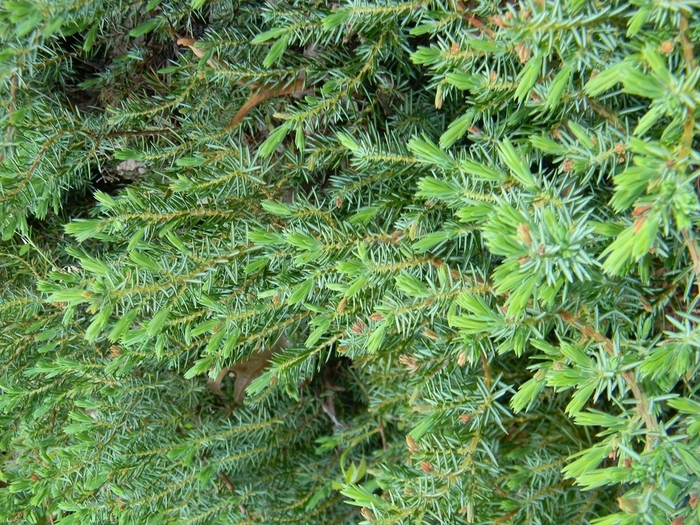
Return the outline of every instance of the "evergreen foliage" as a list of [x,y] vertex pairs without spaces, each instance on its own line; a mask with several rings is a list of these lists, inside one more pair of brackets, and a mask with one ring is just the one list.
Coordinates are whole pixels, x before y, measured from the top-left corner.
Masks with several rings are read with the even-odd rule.
[[0,5],[1,166],[0,171],[0,277],[0,522],[52,524],[324,524],[329,523],[700,524],[700,368],[698,148],[700,3],[695,0],[520,0],[376,0],[227,0],[73,1],[7,0]]

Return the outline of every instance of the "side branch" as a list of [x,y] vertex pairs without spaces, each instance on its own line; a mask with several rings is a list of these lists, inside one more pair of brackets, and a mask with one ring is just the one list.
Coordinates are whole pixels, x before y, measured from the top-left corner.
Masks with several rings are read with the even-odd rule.
[[[637,409],[644,422],[647,429],[654,432],[658,431],[658,423],[654,414],[650,412],[648,400],[643,390],[630,371],[622,371],[621,375],[637,402]],[[582,322],[569,312],[559,312],[561,319],[580,332],[585,336],[601,344],[606,353],[610,356],[614,356],[614,346],[612,341],[599,332],[593,327]],[[645,449],[650,450],[653,443],[651,436],[647,436],[646,446]]]

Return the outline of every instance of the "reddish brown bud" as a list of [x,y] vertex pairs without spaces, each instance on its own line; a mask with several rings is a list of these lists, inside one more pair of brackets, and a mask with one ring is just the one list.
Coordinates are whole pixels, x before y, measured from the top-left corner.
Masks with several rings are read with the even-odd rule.
[[400,355],[399,358],[399,362],[404,365],[406,369],[410,372],[415,372],[418,368],[418,366],[415,358],[411,356],[405,355]]
[[361,334],[365,331],[366,327],[364,323],[360,320],[357,320],[353,325],[351,329],[355,334]]
[[467,353],[465,352],[461,352],[458,356],[458,366],[464,366],[464,365],[467,361]]
[[419,447],[415,441],[410,435],[406,435],[406,441],[408,450],[411,454],[415,454],[419,452],[420,451]]
[[523,41],[515,46],[515,50],[521,63],[526,63],[529,59],[531,55],[531,50]]
[[633,214],[636,218],[637,217],[647,214],[647,212],[651,210],[653,206],[649,205],[642,205],[637,207],[633,210]]
[[432,330],[428,328],[424,328],[423,335],[428,338],[434,340],[438,340],[440,339],[437,333]]
[[506,27],[503,19],[500,15],[496,15],[490,17],[491,22],[499,28],[502,29]]
[[485,26],[484,22],[479,19],[478,17],[474,16],[467,16],[466,18],[469,23],[474,27],[480,28]]
[[336,311],[336,312],[340,314],[341,313],[346,309],[347,303],[347,297],[343,297],[337,306]]
[[530,229],[528,225],[524,223],[518,224],[517,230],[518,238],[525,244],[529,246],[533,243],[530,235]]

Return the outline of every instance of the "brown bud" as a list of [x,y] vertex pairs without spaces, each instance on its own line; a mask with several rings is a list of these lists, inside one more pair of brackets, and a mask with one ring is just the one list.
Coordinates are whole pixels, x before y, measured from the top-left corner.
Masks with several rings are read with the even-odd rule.
[[529,59],[531,55],[531,49],[523,42],[522,42],[515,46],[515,50],[521,63],[526,63]]
[[365,507],[362,507],[361,512],[362,516],[368,521],[372,522],[375,520],[374,516],[372,512],[369,508]]
[[374,313],[368,318],[371,320],[375,322],[376,322],[384,320],[384,316],[382,314],[378,313]]
[[430,473],[434,470],[432,466],[429,462],[425,461],[421,461],[419,464],[421,470],[425,472],[426,473]]
[[413,372],[418,369],[418,366],[415,358],[404,354],[404,355],[399,356],[399,362],[404,365],[404,366],[409,372]]
[[573,323],[575,320],[575,318],[571,313],[567,312],[563,312],[559,314],[561,315],[560,316],[565,322],[569,323]]
[[638,505],[635,500],[626,498],[618,497],[617,500],[619,507],[623,512],[632,513],[636,513],[638,509]]
[[570,159],[565,159],[562,166],[564,172],[567,173],[573,171],[574,167],[574,161]]
[[463,414],[459,416],[459,421],[464,424],[466,424],[470,422],[472,418],[473,417],[469,414]]
[[406,435],[406,441],[408,450],[411,454],[415,454],[419,452],[420,451],[419,447],[415,441],[410,435]]
[[336,312],[340,314],[341,313],[346,309],[347,303],[347,297],[343,297],[339,303],[338,304],[336,310]]
[[652,209],[652,205],[640,205],[642,206],[637,206],[633,211],[633,216],[638,217],[644,215],[645,215]]
[[524,223],[518,224],[517,230],[518,238],[524,243],[529,246],[533,243],[530,235],[530,226]]
[[440,93],[439,95],[436,95],[434,103],[437,110],[441,109],[443,102],[443,98]]
[[404,233],[403,231],[398,230],[391,234],[391,240],[392,244],[396,244],[401,237],[403,237]]
[[660,52],[663,54],[669,54],[674,51],[674,47],[673,42],[667,40],[662,43],[660,47]]
[[501,29],[505,28],[505,23],[503,19],[500,15],[496,15],[490,17],[491,22],[499,28]]
[[434,340],[438,340],[440,339],[437,333],[432,330],[428,328],[424,328],[423,335],[428,338]]
[[614,147],[614,152],[618,155],[623,155],[625,152],[625,145],[622,143],[617,143]]
[[361,334],[365,331],[366,327],[364,323],[360,320],[357,320],[353,325],[351,329],[355,334]]
[[478,17],[474,16],[467,16],[466,18],[469,23],[474,27],[480,28],[485,26],[484,22],[479,19]]
[[450,51],[452,55],[456,55],[459,54],[460,50],[459,45],[454,42],[452,42],[451,46]]
[[694,492],[689,495],[689,505],[691,509],[695,509],[697,507],[699,499],[699,496],[697,492]]
[[467,361],[467,353],[465,350],[458,355],[458,366],[464,366],[464,365]]

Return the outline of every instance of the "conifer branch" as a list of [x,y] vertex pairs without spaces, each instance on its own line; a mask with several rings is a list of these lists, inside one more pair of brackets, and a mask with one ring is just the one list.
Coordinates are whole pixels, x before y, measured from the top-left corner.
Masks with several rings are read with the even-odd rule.
[[[648,400],[642,388],[636,380],[633,374],[629,371],[622,371],[620,374],[637,401],[637,409],[646,427],[651,433],[647,434],[646,445],[646,450],[651,450],[657,437],[653,433],[658,432],[658,423],[654,414],[650,412]],[[613,342],[598,331],[593,327],[582,322],[569,312],[559,312],[560,318],[569,324],[580,332],[586,337],[600,343],[607,354],[611,357],[615,356],[615,348]]]

